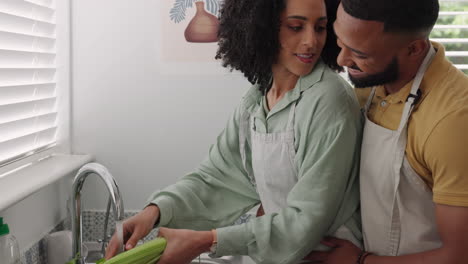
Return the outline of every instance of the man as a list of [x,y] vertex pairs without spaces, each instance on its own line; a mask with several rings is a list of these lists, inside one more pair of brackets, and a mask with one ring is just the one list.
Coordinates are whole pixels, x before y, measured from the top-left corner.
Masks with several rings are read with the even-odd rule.
[[343,0],[338,10],[334,28],[338,38],[338,44],[342,49],[338,59],[339,65],[347,67],[350,79],[356,87],[356,92],[366,114],[366,118],[361,158],[361,171],[360,175],[362,220],[365,248],[365,252],[346,241],[333,238],[326,239],[323,243],[333,248],[329,253],[313,253],[311,259],[324,263],[407,264],[443,264],[468,263],[468,78],[445,59],[444,47],[427,39],[437,19],[439,8],[438,0]]

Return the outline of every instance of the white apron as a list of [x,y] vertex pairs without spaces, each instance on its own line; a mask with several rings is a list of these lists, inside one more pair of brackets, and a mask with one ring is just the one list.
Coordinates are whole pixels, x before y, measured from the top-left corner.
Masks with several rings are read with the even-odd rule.
[[360,180],[362,222],[365,249],[378,255],[389,256],[403,255],[421,252],[439,248],[442,244],[437,231],[435,216],[435,206],[432,199],[432,192],[418,174],[412,169],[405,156],[405,151],[407,143],[407,124],[416,100],[420,95],[419,87],[426,70],[435,55],[432,45],[414,80],[411,92],[405,105],[398,130],[389,130],[374,123],[368,119],[367,113],[375,93],[375,87],[368,99],[365,109],[366,122],[365,123],[361,155]]
[[[248,173],[252,183],[255,186],[258,193],[265,213],[267,214],[280,212],[282,209],[287,207],[287,198],[289,193],[298,181],[298,175],[297,168],[295,164],[294,125],[296,102],[293,102],[290,109],[286,130],[279,133],[260,133],[256,131],[255,124],[255,116],[249,116],[247,112],[241,119],[239,135],[241,156],[245,168]],[[349,240],[358,246],[362,246],[347,227],[343,225],[332,235],[336,237]],[[250,135],[252,162],[252,171],[248,168],[246,160],[246,136],[250,126]],[[328,249],[324,246],[320,246],[315,250],[323,250]],[[256,111],[263,111],[261,105]]]

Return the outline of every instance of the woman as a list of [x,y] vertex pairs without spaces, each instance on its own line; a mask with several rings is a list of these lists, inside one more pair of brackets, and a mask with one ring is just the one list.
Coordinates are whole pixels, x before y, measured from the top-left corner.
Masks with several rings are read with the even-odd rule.
[[[188,263],[201,253],[209,251],[215,256],[232,255],[249,255],[256,263],[297,263],[318,246],[324,235],[338,236],[358,243],[361,237],[359,228],[357,175],[361,128],[359,107],[349,85],[328,67],[338,70],[336,59],[338,51],[331,26],[335,16],[337,4],[327,0],[328,13],[325,0],[225,0],[220,19],[220,41],[217,56],[227,66],[243,72],[254,85],[242,99],[226,127],[210,150],[208,157],[197,170],[163,191],[155,193],[144,210],[125,222],[126,249],[130,249],[156,225],[160,227],[159,235],[168,239],[168,245],[158,264]],[[241,225],[231,226],[234,220],[260,203],[265,214]],[[108,249],[107,258],[115,254],[117,246],[114,238]]]

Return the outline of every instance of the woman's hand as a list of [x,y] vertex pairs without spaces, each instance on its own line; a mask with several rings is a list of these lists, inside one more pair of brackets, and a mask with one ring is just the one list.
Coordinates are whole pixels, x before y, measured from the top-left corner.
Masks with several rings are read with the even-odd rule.
[[[155,205],[150,205],[136,215],[124,221],[123,226],[123,234],[125,246],[125,250],[129,250],[135,247],[139,240],[143,238],[153,229],[154,225],[159,217],[159,208]],[[115,232],[106,250],[106,254],[105,258],[107,260],[118,254],[120,250],[119,246],[119,240]]]
[[179,229],[160,228],[158,236],[166,238],[167,242],[167,245],[160,260],[159,259],[158,264],[185,264],[189,263],[198,256],[204,252],[208,252],[214,240],[212,231],[198,231]]

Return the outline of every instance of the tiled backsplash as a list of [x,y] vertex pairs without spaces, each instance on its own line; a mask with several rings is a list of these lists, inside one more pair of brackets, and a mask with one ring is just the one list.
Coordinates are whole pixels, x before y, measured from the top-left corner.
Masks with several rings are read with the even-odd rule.
[[[23,252],[22,253],[20,257],[20,260],[22,264],[47,264],[47,243],[45,237],[38,242],[36,243],[31,247]],[[69,224],[67,219],[65,219],[53,229],[48,233],[52,233],[58,231],[70,229]]]
[[[85,211],[82,216],[83,222],[83,241],[96,241],[103,238],[103,230],[105,218],[105,211]],[[21,264],[47,264],[47,241],[45,237],[25,251],[21,255]],[[71,224],[69,219],[65,219],[58,225],[52,230],[48,233],[53,233],[58,231],[67,230],[71,230]],[[111,214],[109,223],[108,234],[114,229],[115,223]],[[124,213],[125,218],[131,217],[137,213],[136,211]],[[155,230],[149,234],[154,236]]]
[[[83,214],[83,242],[103,240],[103,231],[105,219],[105,211],[85,211]],[[47,240],[44,238],[38,242],[21,254],[21,264],[47,264]],[[66,219],[49,232],[50,233],[65,230],[71,230],[71,225],[68,219]],[[111,234],[115,228],[115,224],[112,213],[109,218],[108,230],[107,235]],[[251,214],[246,214],[237,220],[234,225],[247,222],[253,215]],[[153,230],[143,241],[154,239],[157,231]],[[136,211],[124,213],[125,219],[134,215],[138,212]]]

